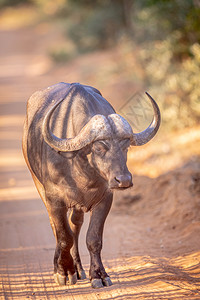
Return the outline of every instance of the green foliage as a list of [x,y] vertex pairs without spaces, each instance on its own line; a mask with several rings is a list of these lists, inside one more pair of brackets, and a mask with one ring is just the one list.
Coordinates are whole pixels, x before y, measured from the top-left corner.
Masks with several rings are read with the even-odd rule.
[[122,55],[113,70],[119,73],[122,79],[142,83],[151,89],[152,94],[157,95],[158,99],[162,99],[163,113],[163,122],[174,128],[192,125],[199,121],[200,105],[200,89],[198,80],[200,72],[200,0],[56,0],[0,0],[0,8],[25,3],[32,3],[46,16],[46,20],[58,18],[62,27],[73,47],[64,47],[51,51],[50,55],[54,61],[61,63],[69,60],[80,53],[112,47],[116,47]]
[[[170,34],[178,33],[178,37],[173,45],[174,49],[174,57],[177,59],[181,59],[191,54],[190,51],[190,46],[194,43],[200,43],[200,5],[196,5],[194,0],[148,0],[146,1],[142,0],[140,1],[136,1],[137,3],[138,18],[136,28],[139,29],[140,31],[140,41],[142,38],[145,42],[147,35],[149,40],[165,40]],[[140,29],[143,25],[144,30]],[[138,23],[141,26],[137,28]]]
[[154,94],[158,95],[158,99],[162,99],[163,115],[163,123],[167,124],[167,128],[177,128],[194,125],[199,120],[200,106],[200,89],[198,80],[200,72],[200,5],[198,0],[108,0],[68,0],[66,3],[63,16],[69,20],[67,27],[67,34],[73,41],[77,48],[77,52],[82,52],[116,46],[120,49],[124,48],[125,54],[121,59],[122,73],[128,74],[129,78],[134,78],[137,71],[131,61],[131,56],[135,51],[135,45],[139,45],[139,59],[144,71],[142,80],[151,90]]
[[90,51],[96,49],[101,49],[112,45],[116,39],[121,27],[120,20],[120,12],[118,7],[106,7],[102,6],[97,9],[91,9],[89,13],[81,18],[80,17],[80,21],[75,24],[71,24],[68,30],[68,33],[70,37],[75,43],[80,51]]
[[74,20],[68,28],[67,32],[76,45],[79,51],[82,52],[105,48],[114,45],[120,33],[123,29],[124,25],[122,5],[124,3],[121,1],[87,1],[77,0],[72,3],[71,7],[74,18]]
[[61,48],[57,50],[53,50],[49,51],[49,54],[53,61],[55,61],[57,63],[64,63],[69,61],[73,58],[74,58],[75,55],[72,54],[72,52],[66,50],[66,48]]
[[196,0],[109,0],[63,0],[59,10],[57,11],[57,15],[68,20],[66,27],[66,32],[76,45],[79,52],[82,52],[114,46],[124,34],[130,37],[135,41],[142,43],[155,40],[164,40],[170,35],[177,34],[178,38],[173,41],[173,55],[175,59],[180,60],[186,56],[191,55],[190,48],[192,44],[200,42],[200,5],[196,4]]
[[199,122],[200,106],[200,89],[199,85],[200,63],[200,45],[197,43],[192,45],[189,50],[192,56],[184,59],[183,62],[174,64],[173,61],[173,50],[172,43],[173,45],[172,36],[164,41],[155,43],[154,44],[150,43],[148,48],[143,49],[140,54],[141,63],[142,63],[145,69],[145,79],[148,86],[150,86],[152,91],[156,94],[159,99],[162,99],[163,117],[163,123],[167,125],[167,128],[175,129],[193,125]]

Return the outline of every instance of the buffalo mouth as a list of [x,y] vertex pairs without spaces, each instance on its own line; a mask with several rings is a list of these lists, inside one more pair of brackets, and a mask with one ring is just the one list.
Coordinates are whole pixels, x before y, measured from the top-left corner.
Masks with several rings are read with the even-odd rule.
[[126,190],[132,187],[133,185],[133,183],[130,183],[129,186],[122,186],[124,187],[116,186],[112,186],[112,185],[108,187],[112,190],[120,190],[121,191]]

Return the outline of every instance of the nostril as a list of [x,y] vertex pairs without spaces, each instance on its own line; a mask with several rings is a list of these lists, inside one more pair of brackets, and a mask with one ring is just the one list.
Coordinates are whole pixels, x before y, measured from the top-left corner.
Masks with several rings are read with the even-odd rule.
[[132,176],[128,174],[126,175],[120,175],[115,177],[115,181],[117,182],[119,187],[129,187],[133,185],[132,182]]
[[115,177],[115,180],[119,183],[121,183],[120,177]]

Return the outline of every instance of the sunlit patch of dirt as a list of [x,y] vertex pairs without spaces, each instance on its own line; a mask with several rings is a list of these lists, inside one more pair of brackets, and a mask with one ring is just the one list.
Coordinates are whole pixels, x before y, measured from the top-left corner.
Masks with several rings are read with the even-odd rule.
[[[4,294],[8,299],[12,297],[12,299],[25,298],[45,299],[46,297],[50,297],[58,299],[65,299],[66,297],[70,299],[149,299],[198,299],[200,285],[198,275],[200,270],[199,263],[199,252],[195,252],[189,255],[176,257],[171,259],[161,258],[153,258],[149,256],[135,256],[127,258],[123,257],[117,259],[113,261],[108,259],[107,263],[110,267],[106,268],[113,279],[113,285],[107,288],[96,290],[92,289],[89,280],[80,281],[74,286],[59,287],[54,283],[50,265],[48,260],[51,250],[36,247],[35,249],[22,249],[16,252],[15,256],[20,256],[21,251],[27,255],[34,254],[34,251],[39,252],[43,261],[39,264],[31,259],[29,266],[18,263],[9,269],[9,278],[7,275],[7,269],[3,264],[0,268],[0,277],[3,283],[3,288]],[[88,272],[88,264],[86,269]]]
[[161,175],[156,178],[151,178],[144,176],[135,176],[134,181],[135,185],[131,190],[115,194],[114,209],[117,213],[131,215],[135,221],[134,226],[135,232],[144,237],[143,246],[147,247],[150,242],[149,254],[158,255],[159,251],[167,256],[185,254],[200,248],[200,240],[197,238],[200,233],[200,203],[199,199],[200,195],[200,157],[194,157],[180,167]]
[[133,174],[141,175],[145,175],[151,177],[156,177],[169,171],[181,166],[184,162],[193,157],[200,155],[200,127],[196,125],[196,127],[185,129],[178,132],[166,133],[161,130],[155,138],[155,139],[145,145],[141,147],[134,147],[130,149],[128,156],[128,164]]
[[[199,290],[200,284],[198,278],[198,273],[200,269],[199,261],[200,253],[196,252],[185,256],[180,256],[169,259],[164,258],[154,258],[147,256],[125,258],[116,260],[115,273],[118,279],[118,283],[123,282],[125,288],[120,289],[118,293],[122,298],[127,297],[126,299],[144,299],[162,299],[183,299],[189,296],[193,297],[199,295]],[[109,299],[108,297],[103,299]]]

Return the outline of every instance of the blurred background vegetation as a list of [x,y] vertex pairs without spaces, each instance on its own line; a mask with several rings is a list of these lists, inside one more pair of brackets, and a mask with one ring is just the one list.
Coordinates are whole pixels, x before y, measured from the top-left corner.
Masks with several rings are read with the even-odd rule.
[[[163,125],[167,124],[167,129],[177,129],[194,126],[199,122],[200,104],[200,87],[199,83],[200,67],[200,0],[55,0],[0,0],[1,11],[10,8],[18,8],[25,5],[36,11],[38,16],[37,22],[45,21],[52,22],[58,26],[69,42],[65,45],[51,49],[48,54],[55,63],[66,64],[70,61],[82,55],[97,51],[118,51],[118,59],[115,66],[108,70],[113,76],[117,74],[122,79],[151,91],[152,95],[156,95],[163,110]],[[102,75],[109,81],[110,76]]]

